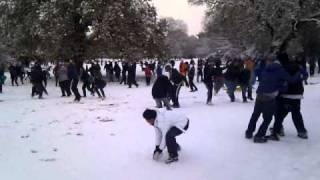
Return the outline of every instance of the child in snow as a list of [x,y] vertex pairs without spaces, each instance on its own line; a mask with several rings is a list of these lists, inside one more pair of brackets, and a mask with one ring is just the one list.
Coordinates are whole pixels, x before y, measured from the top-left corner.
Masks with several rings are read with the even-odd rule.
[[165,146],[167,146],[169,157],[165,162],[168,164],[173,162],[178,161],[178,151],[180,150],[180,146],[177,143],[175,137],[183,133],[188,129],[189,125],[189,119],[182,114],[178,114],[174,112],[170,111],[165,111],[161,112],[156,110],[146,109],[143,114],[144,119],[151,125],[154,126],[156,135],[156,146],[153,155],[153,159],[158,160]]

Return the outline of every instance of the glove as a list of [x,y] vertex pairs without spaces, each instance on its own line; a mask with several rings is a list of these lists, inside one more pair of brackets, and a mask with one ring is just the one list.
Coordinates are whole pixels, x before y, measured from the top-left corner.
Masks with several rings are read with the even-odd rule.
[[156,147],[153,154],[153,160],[157,160],[156,161],[160,159],[162,152],[162,150],[158,147],[160,146],[156,146]]

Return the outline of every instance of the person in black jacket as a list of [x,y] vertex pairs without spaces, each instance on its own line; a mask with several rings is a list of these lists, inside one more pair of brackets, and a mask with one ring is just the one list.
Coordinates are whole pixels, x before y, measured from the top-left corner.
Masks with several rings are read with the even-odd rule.
[[225,84],[227,87],[227,94],[229,95],[231,102],[235,102],[235,97],[234,93],[238,84],[241,68],[240,63],[240,59],[235,59],[230,63],[232,64],[227,65],[227,70],[224,77],[225,77]]
[[220,59],[216,59],[215,62],[215,66],[213,70],[213,72],[214,80],[213,78],[214,84],[214,94],[217,95],[222,87],[223,87],[224,83],[224,78],[223,71],[228,67],[221,67],[221,61]]
[[195,64],[193,60],[190,62],[190,65],[188,71],[188,75],[189,83],[191,91],[192,92],[198,91],[198,89],[195,85],[193,81],[194,81],[195,72],[195,68],[194,66]]
[[128,68],[129,66],[127,62],[122,62],[122,78],[120,82],[120,84],[124,83],[126,86],[127,82],[127,74]]
[[247,102],[247,99],[253,100],[252,95],[252,89],[250,85],[251,73],[251,71],[246,68],[248,67],[246,67],[242,69],[240,73],[239,82],[242,92],[242,94],[243,102]]
[[[279,141],[279,135],[283,128],[283,122],[290,111],[291,113],[293,122],[296,128],[298,133],[298,137],[303,139],[307,139],[308,137],[301,112],[301,99],[303,98],[304,90],[303,84],[303,80],[293,82],[289,82],[285,91],[281,93],[277,99],[277,108],[275,114],[275,120],[270,138],[272,140]],[[300,67],[298,63],[294,61],[290,61],[288,65],[284,67],[290,75],[294,75],[298,72],[304,72],[304,79],[308,76],[307,72]]]
[[86,89],[88,89],[91,94],[94,94],[94,92],[92,88],[91,87],[92,82],[93,84],[93,79],[88,72],[89,71],[87,71],[83,68],[81,68],[82,73],[81,74],[81,81],[83,82],[82,89],[83,93],[83,97],[86,97]]
[[173,68],[170,64],[167,64],[165,67],[166,73],[167,71],[170,75],[170,81],[172,82],[173,86],[172,85],[171,99],[173,102],[173,106],[174,108],[178,108],[180,107],[179,100],[179,95],[181,87],[183,83],[184,79],[180,73],[179,73],[177,69]]
[[44,91],[47,95],[48,94],[46,90],[43,85],[44,78],[45,78],[41,67],[40,64],[37,63],[32,69],[31,72],[31,82],[33,86],[32,87],[32,91],[31,96],[33,97],[37,94],[39,95],[39,99],[42,99],[42,97]]
[[201,82],[203,82],[203,60],[201,59],[199,59],[197,65],[197,81],[198,83],[200,78]]
[[211,63],[207,62],[206,61],[204,68],[204,77],[203,82],[204,82],[206,87],[208,91],[207,94],[207,99],[206,103],[209,105],[213,104],[212,103],[213,84],[213,78],[214,76],[213,71],[213,67]]
[[19,85],[17,81],[18,78],[17,71],[14,65],[12,64],[10,64],[9,69],[9,70],[11,81],[12,86],[14,86],[14,82],[18,87]]
[[119,62],[115,62],[114,68],[115,76],[118,82],[119,80],[120,82],[120,77],[121,69],[118,63]]
[[129,66],[128,71],[128,85],[130,89],[132,85],[132,84],[136,86],[137,87],[139,87],[138,83],[136,81],[136,63],[133,63]]
[[165,105],[167,110],[171,110],[171,107],[169,102],[169,98],[171,91],[172,85],[170,82],[170,81],[167,76],[162,75],[158,77],[153,85],[152,90],[152,95],[156,103],[157,108],[162,108],[162,104],[164,104]]
[[79,80],[79,70],[81,69],[77,69],[76,64],[75,66],[74,62],[70,61],[69,65],[68,66],[68,76],[71,82],[71,89],[73,93],[75,96],[74,102],[75,101],[79,102],[81,98],[81,96],[78,90],[78,87],[77,87]]

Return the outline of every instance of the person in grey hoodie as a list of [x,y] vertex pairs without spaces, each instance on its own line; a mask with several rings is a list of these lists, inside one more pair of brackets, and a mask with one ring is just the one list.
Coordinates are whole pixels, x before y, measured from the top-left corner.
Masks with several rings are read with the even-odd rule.
[[62,97],[65,97],[67,93],[67,96],[71,96],[70,85],[70,81],[68,77],[68,73],[67,66],[62,62],[57,70],[57,75],[59,79],[59,85],[62,93]]

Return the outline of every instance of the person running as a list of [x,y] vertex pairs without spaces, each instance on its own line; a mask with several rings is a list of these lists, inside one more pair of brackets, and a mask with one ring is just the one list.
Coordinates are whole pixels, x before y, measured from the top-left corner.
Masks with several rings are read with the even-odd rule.
[[192,92],[198,91],[198,89],[194,83],[193,81],[194,81],[195,72],[195,68],[194,66],[195,62],[193,60],[190,62],[190,66],[188,70],[188,74],[189,84],[191,91]]
[[204,72],[204,77],[203,81],[207,89],[207,99],[206,103],[207,105],[211,105],[212,103],[213,87],[213,79],[214,77],[212,64],[208,62],[205,63]]

